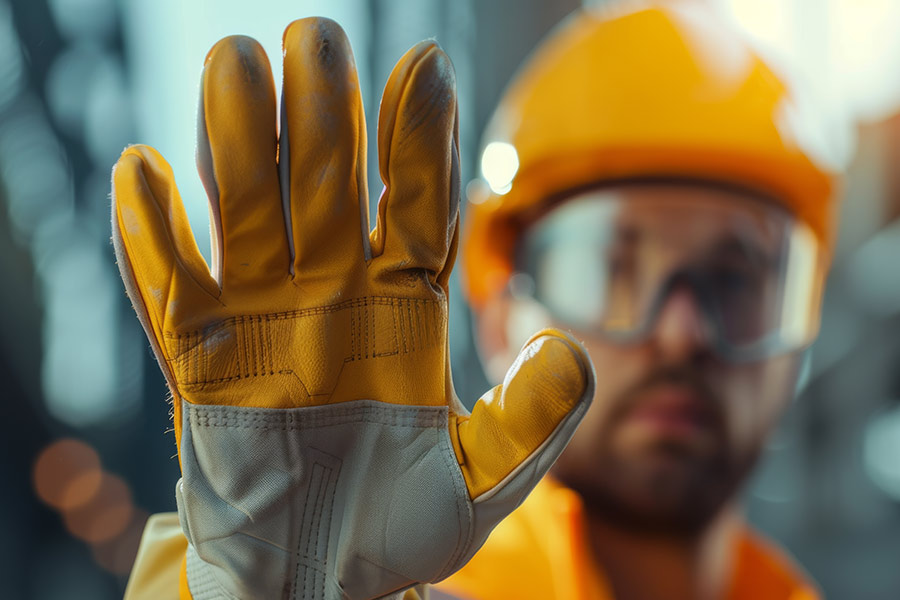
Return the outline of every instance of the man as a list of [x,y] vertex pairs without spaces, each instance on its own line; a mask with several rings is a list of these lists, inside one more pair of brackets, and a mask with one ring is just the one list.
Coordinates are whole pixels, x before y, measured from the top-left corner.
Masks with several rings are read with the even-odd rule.
[[586,346],[598,373],[594,403],[551,475],[494,533],[480,553],[441,588],[471,598],[814,598],[817,593],[802,573],[742,522],[735,497],[781,412],[793,397],[803,351],[817,333],[822,288],[833,241],[834,176],[821,160],[822,148],[806,146],[800,110],[790,91],[738,34],[705,8],[683,2],[603,17],[576,13],[545,42],[514,80],[489,128],[481,166],[492,191],[475,196],[464,244],[464,276],[475,313],[482,357],[495,379],[529,329],[550,326],[571,330]]
[[[400,61],[386,88],[379,125],[379,159],[386,190],[371,237],[364,217],[363,122],[346,40],[329,21],[297,21],[285,34],[285,96],[277,157],[273,86],[257,47],[245,39],[226,39],[211,51],[203,76],[198,163],[211,200],[214,244],[212,276],[195,249],[165,162],[150,148],[127,149],[114,172],[114,239],[122,275],[173,392],[182,478],[177,489],[180,518],[156,517],[148,527],[126,597],[261,598],[377,598],[451,576],[434,593],[469,598],[815,598],[802,574],[744,526],[732,500],[776,418],[793,393],[802,352],[815,336],[822,285],[832,243],[833,177],[803,144],[789,91],[748,46],[706,9],[675,4],[605,18],[578,13],[537,52],[512,87],[490,130],[482,167],[494,193],[473,207],[466,247],[466,276],[482,350],[491,376],[503,381],[467,415],[451,390],[446,350],[446,284],[455,251],[458,164],[452,75],[445,57],[431,44],[420,44]],[[535,325],[568,329],[585,342],[597,368],[597,390],[587,357],[573,338],[553,328],[527,340]],[[552,473],[476,552],[494,525],[518,505],[562,451]]]

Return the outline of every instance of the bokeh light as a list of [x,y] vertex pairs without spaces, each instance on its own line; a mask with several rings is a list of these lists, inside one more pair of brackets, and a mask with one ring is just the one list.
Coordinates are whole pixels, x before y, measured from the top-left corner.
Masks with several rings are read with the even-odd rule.
[[59,510],[73,510],[85,504],[96,495],[100,487],[102,474],[99,456],[96,451],[85,443],[72,439],[62,439],[46,447],[38,456],[34,464],[33,475],[35,490],[39,498],[47,504]]
[[39,454],[34,463],[32,473],[35,492],[42,501],[59,512],[66,529],[71,536],[89,544],[96,563],[108,572],[118,575],[126,575],[134,561],[148,513],[134,505],[131,488],[122,478],[104,471],[97,451],[85,442],[70,438],[62,438],[48,445]]
[[96,543],[109,541],[122,533],[131,521],[134,511],[131,492],[126,483],[119,477],[104,473],[99,488],[87,503],[64,511],[63,516],[66,527],[72,535],[86,542]]
[[513,145],[505,142],[494,141],[486,145],[481,158],[481,167],[482,175],[489,185],[492,191],[497,194],[505,194],[509,192],[512,186],[512,182],[519,168],[519,161],[517,151]]

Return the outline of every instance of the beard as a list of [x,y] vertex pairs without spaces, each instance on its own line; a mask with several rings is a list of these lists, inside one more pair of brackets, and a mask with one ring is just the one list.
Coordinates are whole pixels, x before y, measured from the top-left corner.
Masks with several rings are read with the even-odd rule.
[[[667,456],[661,459],[654,457],[641,462],[621,457],[608,457],[598,460],[594,478],[562,478],[564,483],[580,494],[587,512],[618,529],[646,535],[685,536],[692,537],[704,531],[734,495],[755,461],[748,458],[743,466],[732,465],[718,458],[700,462],[692,458],[674,466],[670,462],[681,460]],[[665,453],[669,449],[658,449]]]
[[[557,470],[555,476],[581,496],[587,512],[620,530],[649,535],[693,536],[701,533],[735,494],[756,461],[758,452],[741,453],[730,448],[723,404],[691,368],[661,368],[622,393],[612,404],[613,409],[594,446],[590,463]],[[703,445],[661,436],[643,439],[638,443],[623,442],[623,429],[629,414],[655,388],[662,385],[674,385],[690,390],[707,417]]]

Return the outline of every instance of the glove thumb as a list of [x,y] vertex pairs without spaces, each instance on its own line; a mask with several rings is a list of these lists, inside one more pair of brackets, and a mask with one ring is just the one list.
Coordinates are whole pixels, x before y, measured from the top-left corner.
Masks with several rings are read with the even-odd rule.
[[548,329],[535,334],[525,345],[505,377],[504,382],[487,393],[477,402],[469,419],[461,419],[457,428],[461,468],[471,497],[476,505],[495,498],[500,505],[489,511],[500,518],[520,504],[555,461],[570,440],[590,404],[594,390],[594,370],[587,352],[573,337],[557,330]]

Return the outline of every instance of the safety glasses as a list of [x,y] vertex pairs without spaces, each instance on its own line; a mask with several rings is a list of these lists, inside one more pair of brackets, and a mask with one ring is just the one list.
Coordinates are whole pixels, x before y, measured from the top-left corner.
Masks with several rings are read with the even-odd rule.
[[825,269],[818,241],[810,229],[778,205],[765,200],[731,194],[725,202],[720,196],[681,193],[670,197],[650,191],[636,196],[610,194],[602,190],[580,194],[561,203],[529,227],[518,250],[517,269],[531,279],[530,293],[563,325],[622,344],[641,342],[650,336],[661,312],[675,289],[689,289],[702,316],[710,346],[722,359],[733,362],[752,361],[803,348],[814,339],[818,329],[821,293]]

